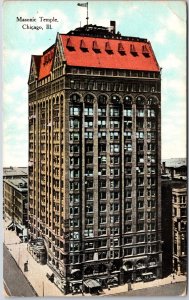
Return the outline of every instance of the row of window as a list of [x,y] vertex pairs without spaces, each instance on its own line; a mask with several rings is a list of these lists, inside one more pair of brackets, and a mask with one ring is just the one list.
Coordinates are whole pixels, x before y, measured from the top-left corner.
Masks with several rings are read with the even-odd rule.
[[[112,109],[111,107],[109,113],[110,117],[120,117],[122,114],[122,112],[119,107],[113,107]],[[82,111],[81,107],[77,106],[71,106],[70,109],[70,116],[80,116]],[[84,110],[84,115],[87,116],[93,117],[94,113],[93,107],[85,107]],[[136,109],[136,116],[140,117],[144,117],[145,115],[145,110],[143,109]],[[123,112],[123,116],[126,117],[131,117],[132,115],[132,110],[130,109],[124,109]],[[147,117],[155,117],[156,115],[155,110],[153,109],[147,109]],[[98,115],[102,117],[102,116],[106,117],[106,109],[104,108],[99,108],[98,111]]]

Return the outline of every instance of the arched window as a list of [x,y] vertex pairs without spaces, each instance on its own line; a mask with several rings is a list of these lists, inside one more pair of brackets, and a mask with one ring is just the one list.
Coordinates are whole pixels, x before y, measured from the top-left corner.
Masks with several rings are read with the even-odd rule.
[[86,103],[91,104],[93,104],[94,96],[90,94],[87,94],[84,99]]
[[139,106],[144,106],[144,97],[138,96],[136,99],[136,105]]
[[73,94],[70,96],[70,100],[73,102],[79,102],[80,100],[80,96],[77,94]]

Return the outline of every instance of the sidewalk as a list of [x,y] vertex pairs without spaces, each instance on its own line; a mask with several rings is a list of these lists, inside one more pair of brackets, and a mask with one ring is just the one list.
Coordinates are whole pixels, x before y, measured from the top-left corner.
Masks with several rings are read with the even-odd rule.
[[[62,292],[57,288],[55,284],[49,281],[46,276],[46,273],[52,273],[51,269],[46,265],[41,265],[37,263],[27,250],[27,243],[21,243],[19,238],[14,231],[5,230],[8,225],[9,225],[10,221],[6,221],[4,224],[4,241],[10,252],[30,283],[33,287],[39,296],[58,296],[65,297]],[[175,275],[174,281],[171,275],[166,278],[162,279],[157,279],[153,281],[147,282],[140,282],[132,284],[132,290],[137,290],[152,287],[164,285],[177,282],[186,281],[186,276],[181,276]],[[104,288],[103,292],[99,296],[111,295],[128,291],[128,285],[126,284],[118,287],[113,287],[109,290]],[[83,294],[77,294],[73,295],[69,293],[66,297],[81,297]],[[28,259],[28,272],[24,272],[24,264]],[[85,296],[92,296],[89,294],[85,294]]]
[[[37,263],[27,250],[27,243],[20,243],[20,240],[15,231],[7,230],[6,231],[6,227],[10,224],[10,221],[6,221],[8,222],[4,222],[4,242],[20,268],[39,296],[63,296],[62,292],[58,289],[54,283],[50,282],[46,276],[46,273],[52,273],[52,270],[46,265],[41,265]],[[24,272],[24,264],[28,259],[28,272]]]

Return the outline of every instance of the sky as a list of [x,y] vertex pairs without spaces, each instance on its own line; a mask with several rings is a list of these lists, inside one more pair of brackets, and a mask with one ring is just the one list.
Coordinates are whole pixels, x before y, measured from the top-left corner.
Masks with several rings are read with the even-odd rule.
[[[86,8],[77,6],[78,1],[5,1],[3,5],[3,166],[28,166],[28,101],[27,84],[32,54],[40,54],[53,44],[55,43],[57,32],[64,33],[86,24]],[[111,20],[116,20],[116,30],[121,32],[123,36],[132,36],[144,38],[150,40],[158,62],[162,70],[162,94],[161,98],[162,108],[162,159],[186,157],[186,5],[185,1],[154,1],[104,1],[89,1],[89,24],[95,24],[103,26],[109,26]],[[52,29],[45,29],[46,23],[38,21],[39,17],[48,18],[56,18],[59,22],[51,22]],[[17,21],[17,17],[28,18],[36,17],[37,23]],[[43,27],[43,30],[22,29],[23,24]]]

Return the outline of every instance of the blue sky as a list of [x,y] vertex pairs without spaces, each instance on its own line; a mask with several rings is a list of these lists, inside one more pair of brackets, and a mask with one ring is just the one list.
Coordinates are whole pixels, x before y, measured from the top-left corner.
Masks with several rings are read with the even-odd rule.
[[[3,118],[3,166],[27,166],[28,162],[28,134],[27,83],[30,64],[31,54],[40,54],[55,42],[57,32],[66,33],[70,30],[80,26],[86,24],[86,8],[77,6],[78,1],[5,1],[3,5]],[[150,40],[157,59],[159,64],[162,69],[162,158],[186,157],[186,5],[184,1],[104,1],[89,1],[89,23],[105,26],[109,26],[110,20],[115,20],[117,31],[120,31],[122,35],[132,36],[136,36]],[[36,17],[37,21],[41,15],[45,18],[50,18],[54,17],[58,19],[58,23],[52,23],[52,30],[26,30],[22,29],[22,23],[16,21],[17,17],[29,18]],[[39,22],[31,25],[43,25]]]

